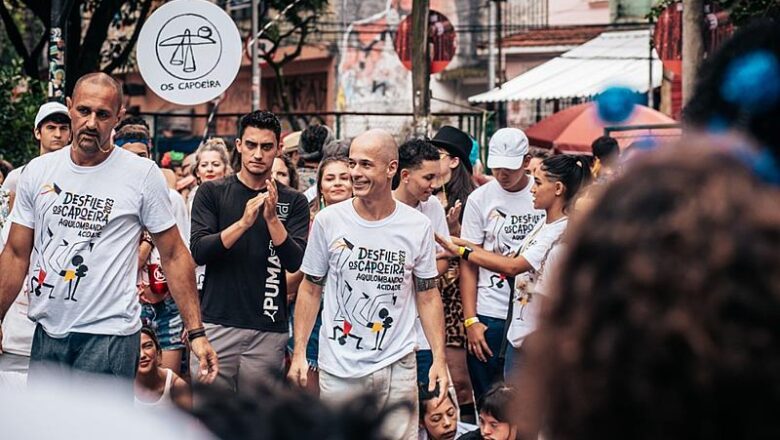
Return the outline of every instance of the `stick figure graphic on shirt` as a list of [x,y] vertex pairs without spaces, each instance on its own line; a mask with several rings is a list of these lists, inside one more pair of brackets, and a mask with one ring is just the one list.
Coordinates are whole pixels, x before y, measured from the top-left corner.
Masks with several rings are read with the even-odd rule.
[[503,274],[494,274],[490,276],[490,285],[491,289],[492,287],[503,288],[506,280],[506,276]]
[[44,269],[39,267],[36,271],[35,275],[30,278],[30,288],[36,296],[41,296],[43,293],[42,288],[48,289],[49,294],[49,298],[52,299],[51,294],[54,286],[45,282],[47,273]]
[[77,255],[72,258],[71,263],[74,269],[64,269],[59,273],[68,284],[68,295],[63,299],[77,302],[75,295],[80,281],[84,276],[85,277],[88,270],[87,266],[83,264],[84,260],[80,255]]
[[389,311],[385,308],[383,308],[379,311],[378,316],[382,321],[369,322],[369,327],[372,333],[376,333],[375,344],[374,348],[371,350],[382,350],[382,345],[387,332],[392,327],[393,319],[390,315],[389,317]]
[[506,223],[507,218],[507,214],[498,209],[494,209],[490,214],[488,218],[489,221],[493,222],[492,234],[495,238],[494,252],[501,253],[506,252],[505,245],[502,239],[503,235],[501,232],[504,227]]
[[[342,326],[333,326],[333,336],[329,338],[332,340],[337,340],[341,346],[345,345],[348,337],[356,340],[356,349],[361,350],[364,348],[360,346],[363,338],[353,334],[352,333],[353,325],[348,321],[344,321]],[[341,335],[337,337],[337,332],[341,332]]]
[[336,298],[338,307],[335,320],[338,321],[345,321],[347,316],[346,309],[346,297],[351,296],[351,287],[344,280],[343,270],[353,252],[354,245],[345,237],[335,242],[334,251],[338,251],[337,264],[338,269],[337,274],[337,284],[340,288],[339,293]]
[[[350,337],[356,340],[356,349],[361,349],[360,344],[363,338],[351,333],[353,327],[352,320],[346,312],[346,304],[352,296],[353,290],[351,286],[345,280],[343,286],[337,298],[340,297],[339,307],[342,312],[341,318],[340,320],[338,314],[334,322],[342,321],[342,325],[335,325],[333,328],[333,336],[329,339],[334,340],[338,340],[341,346],[346,344],[347,337]],[[336,336],[339,331],[341,332],[341,336]],[[344,299],[345,295],[348,299]]]
[[524,321],[525,316],[524,315],[525,310],[527,306],[531,303],[533,296],[532,292],[525,291],[521,291],[517,298],[517,300],[520,305],[518,320]]

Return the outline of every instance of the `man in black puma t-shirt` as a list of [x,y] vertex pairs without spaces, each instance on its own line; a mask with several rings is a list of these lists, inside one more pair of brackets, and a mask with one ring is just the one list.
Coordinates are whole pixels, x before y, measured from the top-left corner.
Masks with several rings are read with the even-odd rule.
[[241,118],[239,137],[236,141],[236,151],[240,153],[242,166],[239,173],[218,181],[206,182],[199,187],[192,207],[191,251],[196,262],[206,266],[202,304],[202,312],[207,334],[219,356],[221,369],[216,382],[236,391],[271,370],[281,371],[288,334],[285,271],[296,272],[301,264],[308,232],[309,212],[305,196],[285,186],[276,184],[271,175],[273,160],[279,153],[280,123],[271,112],[256,111]]

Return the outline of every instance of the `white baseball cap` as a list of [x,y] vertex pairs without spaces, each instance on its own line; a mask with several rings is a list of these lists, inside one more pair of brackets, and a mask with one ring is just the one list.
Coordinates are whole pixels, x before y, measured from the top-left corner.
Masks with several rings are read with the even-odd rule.
[[495,132],[489,142],[489,151],[487,164],[489,168],[502,168],[516,170],[522,167],[524,159],[529,150],[529,142],[527,137],[522,130],[515,128],[502,128]]
[[67,107],[59,102],[48,102],[40,106],[40,107],[35,118],[35,128],[37,128],[43,120],[54,114],[60,113],[66,115],[64,116],[69,116]]

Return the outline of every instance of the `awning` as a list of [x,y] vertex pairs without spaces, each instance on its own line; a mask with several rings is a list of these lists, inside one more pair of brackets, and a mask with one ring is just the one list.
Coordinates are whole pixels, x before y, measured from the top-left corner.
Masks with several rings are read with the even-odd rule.
[[[650,30],[645,30],[605,32],[596,38],[508,81],[501,86],[488,92],[473,96],[468,99],[470,103],[480,103],[529,100],[548,100],[566,98],[590,98],[601,92],[607,87],[616,85],[628,87],[640,93],[644,93],[648,91],[650,62]],[[653,88],[660,86],[662,79],[662,63],[653,49]]]

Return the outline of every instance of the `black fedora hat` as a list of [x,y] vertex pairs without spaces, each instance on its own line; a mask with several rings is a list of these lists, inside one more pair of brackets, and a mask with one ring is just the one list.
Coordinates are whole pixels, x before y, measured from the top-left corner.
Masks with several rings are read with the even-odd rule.
[[443,126],[430,141],[434,146],[445,149],[449,154],[459,158],[471,175],[473,172],[472,165],[469,158],[473,143],[472,139],[469,135],[457,128],[450,126]]

